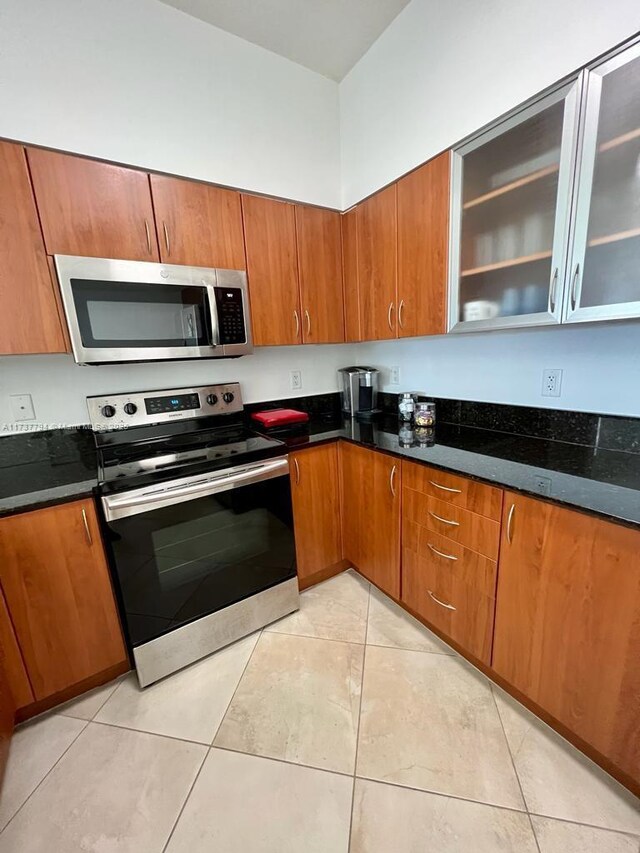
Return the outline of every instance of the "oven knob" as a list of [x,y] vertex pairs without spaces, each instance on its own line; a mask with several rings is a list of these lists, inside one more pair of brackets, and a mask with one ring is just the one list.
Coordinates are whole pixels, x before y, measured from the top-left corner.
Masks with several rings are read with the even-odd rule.
[[225,403],[229,403],[233,402],[234,398],[234,394],[231,392],[225,392],[223,395],[223,399]]
[[133,415],[135,414],[137,410],[137,406],[135,404],[131,403],[126,403],[124,406],[124,412],[129,415]]
[[215,394],[209,394],[206,398],[206,402],[210,405],[215,405],[218,401],[218,396]]
[[106,418],[111,418],[116,414],[116,410],[114,406],[110,405],[105,405],[101,410],[102,415]]

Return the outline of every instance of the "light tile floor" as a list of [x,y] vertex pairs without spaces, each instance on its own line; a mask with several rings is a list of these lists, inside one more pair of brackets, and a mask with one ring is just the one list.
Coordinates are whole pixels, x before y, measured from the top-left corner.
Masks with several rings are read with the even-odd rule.
[[13,741],[0,808],[0,853],[56,853],[133,851],[140,853],[370,853],[640,853],[640,802],[455,654],[451,649],[351,571],[302,593],[300,611],[142,692],[131,674],[18,729]]

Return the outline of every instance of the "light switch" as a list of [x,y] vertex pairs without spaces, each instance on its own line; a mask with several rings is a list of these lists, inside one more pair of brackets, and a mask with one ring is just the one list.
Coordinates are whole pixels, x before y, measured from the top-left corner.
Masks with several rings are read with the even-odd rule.
[[24,394],[20,395],[10,395],[10,404],[13,417],[15,421],[26,421],[35,419],[35,413],[32,398],[30,394]]

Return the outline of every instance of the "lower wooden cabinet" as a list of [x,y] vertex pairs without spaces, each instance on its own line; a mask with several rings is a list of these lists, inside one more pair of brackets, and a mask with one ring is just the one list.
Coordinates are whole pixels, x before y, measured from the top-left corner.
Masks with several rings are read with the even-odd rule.
[[0,581],[35,700],[44,699],[125,661],[126,653],[93,502],[87,499],[0,519]]
[[342,491],[343,555],[367,578],[397,600],[400,596],[400,515],[401,469],[399,461],[385,454],[342,441],[340,446]]
[[503,527],[498,581],[493,661],[493,668],[503,678],[634,779],[640,780],[640,532],[520,495],[505,493]]
[[289,454],[296,543],[296,554],[299,580],[303,581],[316,573],[341,561],[342,555],[338,458],[338,444],[330,444]]
[[8,688],[12,697],[14,708],[25,707],[36,700],[32,689],[5,600],[4,596],[0,591],[0,662]]

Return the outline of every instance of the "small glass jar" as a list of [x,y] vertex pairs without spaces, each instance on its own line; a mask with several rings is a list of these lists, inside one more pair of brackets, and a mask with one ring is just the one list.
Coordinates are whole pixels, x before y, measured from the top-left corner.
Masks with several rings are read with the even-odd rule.
[[419,402],[415,408],[414,417],[414,422],[417,427],[429,427],[431,428],[435,426],[435,403],[431,402]]
[[398,416],[400,422],[411,423],[413,419],[416,405],[416,397],[410,392],[406,392],[398,396]]

